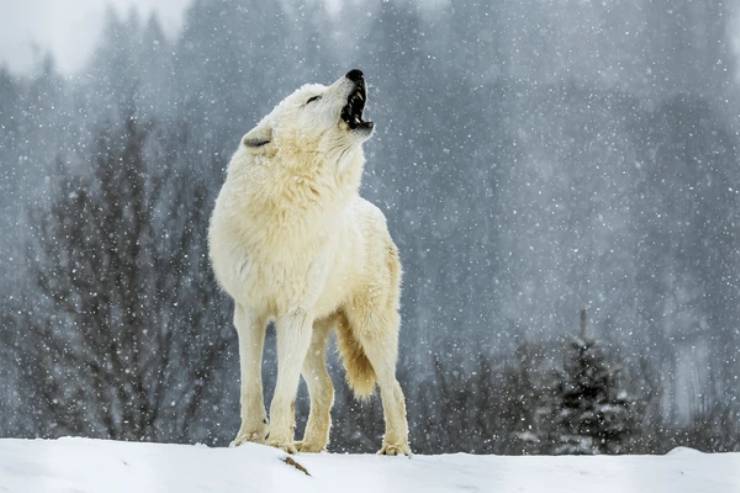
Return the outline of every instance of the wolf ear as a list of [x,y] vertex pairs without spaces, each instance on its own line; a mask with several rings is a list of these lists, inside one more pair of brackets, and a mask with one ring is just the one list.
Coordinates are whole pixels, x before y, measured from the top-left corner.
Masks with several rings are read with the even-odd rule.
[[250,149],[256,149],[265,146],[271,142],[272,138],[272,129],[269,125],[263,124],[259,124],[258,126],[251,130],[243,137],[242,141],[245,146]]

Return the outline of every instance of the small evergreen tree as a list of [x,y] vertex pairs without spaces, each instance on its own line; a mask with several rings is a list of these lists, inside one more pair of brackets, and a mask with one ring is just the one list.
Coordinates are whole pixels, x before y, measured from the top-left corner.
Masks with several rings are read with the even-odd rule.
[[609,361],[596,340],[587,335],[587,320],[586,309],[581,309],[581,333],[566,346],[566,357],[563,370],[555,373],[557,379],[551,396],[540,415],[540,426],[544,431],[552,453],[585,455],[594,454],[617,454],[623,452],[628,441],[636,429],[636,403],[621,385],[618,378],[619,367]]

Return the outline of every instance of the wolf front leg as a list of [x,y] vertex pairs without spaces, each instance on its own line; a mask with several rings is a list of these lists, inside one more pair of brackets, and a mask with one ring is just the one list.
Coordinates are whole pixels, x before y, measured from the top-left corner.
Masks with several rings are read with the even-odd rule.
[[264,443],[267,435],[268,425],[264,403],[262,379],[262,359],[266,328],[266,320],[262,317],[257,316],[250,310],[235,302],[234,317],[234,323],[238,334],[241,377],[240,389],[241,425],[236,437],[232,442],[230,446],[238,446],[247,441],[251,442]]
[[302,367],[311,341],[313,318],[306,310],[299,308],[292,310],[286,315],[279,318],[277,322],[277,342],[278,372],[275,390],[270,409],[270,424],[268,444],[282,449],[292,454],[297,451],[294,441],[295,421],[295,400]]

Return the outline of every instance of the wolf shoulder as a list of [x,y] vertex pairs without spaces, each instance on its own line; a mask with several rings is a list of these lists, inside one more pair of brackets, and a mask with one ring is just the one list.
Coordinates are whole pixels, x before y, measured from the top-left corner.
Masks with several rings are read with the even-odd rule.
[[358,195],[352,202],[350,207],[352,208],[353,214],[357,219],[367,223],[387,228],[387,221],[384,212],[377,206],[368,200]]
[[392,242],[388,228],[386,216],[380,208],[368,200],[358,195],[353,202],[351,206],[354,220],[363,231],[364,235],[367,235]]

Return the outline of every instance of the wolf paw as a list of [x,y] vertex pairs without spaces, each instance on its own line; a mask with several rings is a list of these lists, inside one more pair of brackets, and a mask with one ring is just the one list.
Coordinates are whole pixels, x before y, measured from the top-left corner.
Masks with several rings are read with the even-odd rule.
[[280,449],[289,454],[294,454],[298,452],[298,450],[295,442],[284,442],[275,440],[271,440],[267,439],[267,445]]
[[245,431],[240,430],[234,440],[230,443],[229,447],[236,447],[248,442],[258,443],[263,444],[265,443],[266,433],[264,430]]
[[312,453],[317,453],[322,452],[326,450],[325,444],[323,444],[311,441],[300,441],[295,443],[296,448],[299,452]]
[[384,455],[393,456],[402,455],[411,456],[411,451],[408,443],[394,444],[390,444],[384,443],[380,450],[378,452],[379,455]]

